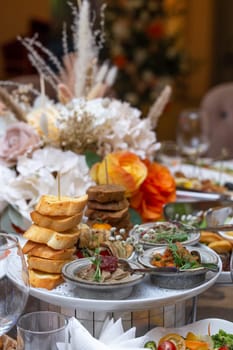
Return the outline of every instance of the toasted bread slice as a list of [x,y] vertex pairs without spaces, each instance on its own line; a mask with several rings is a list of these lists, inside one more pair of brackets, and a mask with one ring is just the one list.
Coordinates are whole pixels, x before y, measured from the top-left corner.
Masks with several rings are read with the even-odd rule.
[[67,216],[52,216],[44,215],[38,212],[39,211],[34,211],[30,213],[30,214],[32,221],[39,226],[42,227],[48,228],[54,230],[58,232],[63,232],[71,229],[79,224],[82,218],[83,214],[82,212],[75,214],[77,215]]
[[64,265],[65,264],[71,261],[73,259],[61,260],[63,259],[56,260],[40,258],[41,257],[28,256],[27,263],[28,261],[28,267],[29,269],[33,269],[44,272],[53,273],[60,273],[62,272],[62,268]]
[[22,249],[23,254],[28,254],[35,246],[36,248],[37,243],[30,240],[28,240],[25,244]]
[[1,336],[0,337],[0,349],[3,350],[17,350],[18,347],[19,349],[19,343],[17,347],[17,341],[11,337],[5,334]]
[[78,227],[66,232],[60,233],[53,230],[37,226],[38,225],[32,224],[29,228],[23,235],[23,237],[31,241],[38,243],[43,243],[56,250],[71,248],[76,244],[80,234],[80,231]]
[[29,269],[29,277],[30,285],[35,288],[44,288],[50,290],[54,289],[55,287],[64,282],[62,275],[63,274],[55,274],[47,273],[31,269]]
[[209,243],[222,240],[221,236],[214,232],[205,231],[201,231],[200,238],[200,242],[203,243],[209,244]]
[[22,250],[24,254],[28,254],[28,256],[32,256],[55,260],[57,259],[61,259],[65,260],[68,259],[72,259],[76,249],[75,247],[71,248],[64,249],[58,250],[53,249],[44,244],[34,242],[30,241],[27,241]]
[[219,254],[230,252],[232,251],[232,247],[231,243],[227,240],[218,240],[220,241],[215,241],[208,244],[208,247],[212,249]]
[[78,213],[82,212],[87,202],[88,197],[89,196],[85,195],[78,197],[73,197],[75,198],[65,196],[58,198],[57,196],[49,195],[42,195],[35,209],[41,214],[43,215],[54,216],[72,216],[77,214]]

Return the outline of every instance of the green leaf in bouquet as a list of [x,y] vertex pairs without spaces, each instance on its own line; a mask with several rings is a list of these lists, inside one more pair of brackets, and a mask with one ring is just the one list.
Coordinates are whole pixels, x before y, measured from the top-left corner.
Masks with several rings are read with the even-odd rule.
[[85,154],[86,161],[89,168],[90,168],[96,163],[101,161],[102,160],[101,157],[94,152],[92,151],[86,151]]
[[17,232],[17,228],[18,230],[23,232],[27,230],[31,224],[31,221],[28,219],[22,216],[14,207],[10,206],[8,208],[8,214],[13,226]]
[[133,225],[140,224],[142,223],[142,219],[139,213],[135,210],[133,208],[129,208],[130,221]]
[[11,206],[9,206],[1,213],[0,220],[0,229],[5,232],[12,233],[22,233],[30,226],[31,222],[25,218],[15,209]]
[[9,217],[8,208],[7,206],[1,214],[0,219],[0,227],[1,231],[6,232],[14,232],[13,227],[12,227],[10,218]]

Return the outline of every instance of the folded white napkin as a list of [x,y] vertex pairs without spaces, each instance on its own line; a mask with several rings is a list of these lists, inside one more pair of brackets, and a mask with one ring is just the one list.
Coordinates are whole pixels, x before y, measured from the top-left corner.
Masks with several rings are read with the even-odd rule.
[[104,324],[102,329],[98,340],[93,337],[86,329],[77,319],[73,317],[69,322],[69,329],[70,333],[71,341],[69,345],[61,344],[62,343],[57,344],[59,350],[128,350],[126,349],[135,350],[139,350],[143,348],[145,341],[145,336],[141,337],[135,338],[136,328],[134,327],[124,332],[121,319],[118,319],[115,323],[113,319],[107,319]]

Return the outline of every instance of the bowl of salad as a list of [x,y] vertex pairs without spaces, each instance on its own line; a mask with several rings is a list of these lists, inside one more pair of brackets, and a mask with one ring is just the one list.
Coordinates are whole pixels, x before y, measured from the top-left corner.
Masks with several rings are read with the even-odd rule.
[[[138,257],[139,263],[147,267],[154,267],[154,273],[150,273],[151,282],[161,288],[172,289],[184,289],[193,288],[199,285],[205,281],[207,272],[214,273],[220,273],[222,266],[219,256],[213,250],[203,247],[185,246],[178,242],[172,243],[165,247],[157,247],[146,250]],[[177,271],[165,272],[159,272],[164,267],[175,267]]]
[[148,248],[168,245],[169,243],[180,242],[184,245],[191,245],[196,244],[199,240],[200,236],[200,232],[197,228],[190,225],[184,225],[178,222],[160,221],[162,222],[152,222],[139,225],[135,225],[129,234],[132,239],[137,241],[142,244],[144,248]]

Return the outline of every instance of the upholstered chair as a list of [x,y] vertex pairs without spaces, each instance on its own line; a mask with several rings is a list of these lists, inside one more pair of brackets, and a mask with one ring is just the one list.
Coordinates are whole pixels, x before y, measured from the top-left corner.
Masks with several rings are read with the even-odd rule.
[[210,146],[208,152],[208,156],[213,157],[217,157],[227,152],[227,156],[233,157],[233,83],[225,83],[216,86],[210,89],[203,98],[200,105],[201,109],[205,112],[205,117],[208,118],[209,130],[209,134]]

